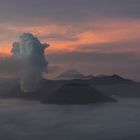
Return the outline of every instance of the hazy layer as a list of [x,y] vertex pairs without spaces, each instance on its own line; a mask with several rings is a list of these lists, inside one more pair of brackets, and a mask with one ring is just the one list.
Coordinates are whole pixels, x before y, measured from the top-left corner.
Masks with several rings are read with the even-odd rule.
[[20,100],[0,100],[0,139],[5,140],[12,140],[10,139],[19,140],[37,140],[41,139],[54,140],[58,139],[59,140],[102,140],[133,140],[131,139],[140,140],[139,128],[140,130],[140,121],[139,123],[140,117],[140,99],[122,99],[117,103],[111,103],[99,105],[75,106],[66,106],[46,105],[42,105],[36,102],[32,102]]

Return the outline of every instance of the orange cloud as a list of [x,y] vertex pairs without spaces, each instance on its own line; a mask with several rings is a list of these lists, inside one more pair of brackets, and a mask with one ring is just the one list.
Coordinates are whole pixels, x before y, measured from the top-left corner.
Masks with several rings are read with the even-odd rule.
[[[80,51],[80,46],[87,45],[93,45],[93,47],[97,44],[105,44],[109,43],[113,44],[119,44],[119,42],[135,42],[135,40],[139,40],[140,38],[140,20],[133,20],[111,19],[107,19],[105,20],[100,21],[85,23],[81,23],[81,25],[56,25],[58,24],[41,25],[15,26],[7,24],[0,24],[0,29],[1,27],[4,31],[5,29],[4,34],[0,36],[0,40],[4,39],[5,43],[7,39],[7,43],[0,44],[0,54],[4,54],[6,55],[10,54],[10,49],[12,42],[14,42],[19,35],[24,32],[30,32],[34,34],[40,38],[41,40],[50,44],[50,48],[46,49],[48,53],[61,52],[67,52]],[[110,48],[110,51],[113,50],[117,51],[117,48]],[[55,38],[50,36],[52,35],[57,35]],[[131,49],[126,47],[125,49],[126,51]],[[97,51],[97,48],[95,48],[95,51]],[[94,51],[94,48],[91,50]],[[102,51],[101,48],[100,51]],[[60,38],[62,37],[63,39]],[[11,41],[10,43],[8,42]],[[123,47],[122,50],[124,49]]]
[[11,46],[10,48],[11,44],[4,42],[6,43],[0,43],[0,56],[7,56],[11,55]]
[[50,43],[52,47],[48,48],[48,51],[51,52],[56,52],[61,51],[65,52],[65,51],[69,52],[76,51],[79,49],[80,45],[88,45],[92,44],[105,43],[109,42],[109,39],[105,37],[104,38],[99,36],[98,34],[91,32],[82,32],[84,33],[80,33],[80,34],[73,36],[77,39],[73,41],[50,41]]

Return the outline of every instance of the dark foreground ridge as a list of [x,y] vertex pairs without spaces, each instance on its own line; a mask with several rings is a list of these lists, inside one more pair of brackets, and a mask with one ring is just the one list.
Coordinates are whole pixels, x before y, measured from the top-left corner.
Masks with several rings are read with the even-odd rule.
[[71,81],[71,82],[64,85],[59,89],[47,97],[42,99],[41,102],[47,104],[89,104],[98,103],[107,102],[111,102],[116,101],[110,97],[107,96],[103,94],[94,88],[92,88],[89,84],[81,82],[82,83],[78,82]]
[[95,77],[91,79],[83,80],[84,79],[64,80],[49,80],[43,79],[38,89],[35,93],[25,93],[21,92],[19,83],[19,79],[0,79],[0,99],[6,98],[4,99],[14,98],[12,99],[18,98],[28,100],[34,100],[38,101],[42,103],[55,104],[85,104],[98,103],[114,101],[115,100],[109,97],[115,96],[114,97],[114,98],[121,97],[140,97],[140,83],[127,79],[121,77],[117,75],[114,75],[110,76],[103,76]]

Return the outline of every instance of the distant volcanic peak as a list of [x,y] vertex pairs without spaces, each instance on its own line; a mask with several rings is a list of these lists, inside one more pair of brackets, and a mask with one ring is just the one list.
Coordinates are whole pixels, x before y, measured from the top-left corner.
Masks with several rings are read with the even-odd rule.
[[58,76],[57,75],[56,80],[67,80],[80,79],[84,79],[85,77],[86,76],[77,71],[73,69],[69,69],[71,70],[68,70],[64,72]]
[[131,80],[126,79],[116,74],[110,75],[102,75],[104,74],[96,76],[90,75],[86,75],[82,74],[79,72],[73,69],[71,69],[66,71],[65,71],[54,79],[57,80],[92,80],[96,82],[106,83],[110,83],[114,82],[112,83],[125,82],[130,82]]
[[77,74],[82,74],[80,72],[74,69],[70,69],[66,71],[63,73],[72,74],[70,73]]
[[52,94],[45,99],[42,100],[42,103],[51,104],[92,104],[97,103],[110,102],[115,101],[115,100],[103,94],[97,90],[93,88],[88,84],[83,82],[81,83],[75,82],[71,82],[62,86],[62,87]]

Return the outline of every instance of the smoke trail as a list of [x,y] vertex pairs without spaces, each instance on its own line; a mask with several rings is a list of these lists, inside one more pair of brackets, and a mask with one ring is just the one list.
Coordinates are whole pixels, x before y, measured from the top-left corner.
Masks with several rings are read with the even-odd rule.
[[38,85],[42,77],[42,74],[44,70],[47,66],[48,64],[45,59],[44,54],[44,50],[50,45],[46,44],[42,44],[38,39],[31,34],[29,33],[25,33],[20,36],[18,41],[13,43],[13,47],[11,51],[12,51],[14,57],[19,60],[20,64],[20,80],[21,90],[25,92],[35,92],[38,87]]

